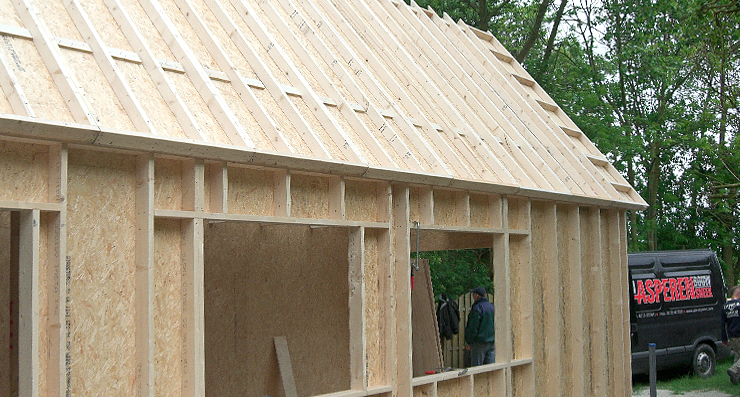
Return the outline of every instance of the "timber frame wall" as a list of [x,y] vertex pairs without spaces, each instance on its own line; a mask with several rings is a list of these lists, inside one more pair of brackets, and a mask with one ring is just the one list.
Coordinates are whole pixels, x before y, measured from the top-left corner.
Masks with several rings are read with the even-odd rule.
[[[57,395],[158,395],[204,396],[206,385],[204,314],[204,224],[221,221],[337,227],[347,229],[349,363],[334,396],[393,395],[482,396],[631,395],[628,317],[624,210],[498,193],[454,189],[346,175],[322,173],[199,158],[105,149],[77,144],[63,144],[24,139],[0,141],[2,174],[26,181],[4,191],[0,207],[12,218],[3,222],[19,242],[19,386],[22,396]],[[410,318],[409,258],[414,220],[420,222],[423,250],[493,247],[497,338],[497,363],[470,369],[460,376],[457,371],[412,378]],[[162,267],[180,268],[175,293],[164,294],[161,288]],[[324,386],[312,384],[311,376],[297,371],[298,390],[320,390]],[[164,220],[177,220],[174,239],[155,225]],[[0,396],[8,392],[6,377],[0,384]],[[102,212],[106,205],[118,208],[115,214]],[[100,309],[122,322],[114,325]],[[173,316],[182,329],[170,329]],[[157,308],[181,308],[164,314]],[[172,265],[167,258],[180,258]]]
[[[646,204],[598,149],[493,35],[400,0],[0,0],[0,245],[0,396],[124,396],[283,395],[274,341],[288,349],[298,394],[344,396],[631,396],[626,260],[626,211],[644,209]],[[409,256],[418,221],[422,250],[492,247],[497,324],[497,364],[414,378]],[[284,297],[305,296],[300,305]]]

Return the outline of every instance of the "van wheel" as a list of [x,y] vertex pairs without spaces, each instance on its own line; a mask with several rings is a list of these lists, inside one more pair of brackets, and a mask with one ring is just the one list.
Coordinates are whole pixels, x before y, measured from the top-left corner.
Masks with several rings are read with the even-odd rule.
[[692,364],[694,374],[700,377],[705,378],[709,377],[714,374],[716,365],[716,354],[712,347],[706,344],[700,344],[694,352]]

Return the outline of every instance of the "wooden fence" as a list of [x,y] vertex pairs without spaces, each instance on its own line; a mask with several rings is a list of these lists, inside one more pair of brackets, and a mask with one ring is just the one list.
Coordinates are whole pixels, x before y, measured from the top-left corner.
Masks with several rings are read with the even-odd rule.
[[[442,339],[442,350],[443,360],[445,367],[460,368],[467,367],[466,359],[469,360],[465,353],[464,330],[473,300],[472,295],[469,293],[460,296],[456,299],[460,313],[459,333],[453,336],[451,340]],[[489,301],[493,302],[493,296],[488,294]]]

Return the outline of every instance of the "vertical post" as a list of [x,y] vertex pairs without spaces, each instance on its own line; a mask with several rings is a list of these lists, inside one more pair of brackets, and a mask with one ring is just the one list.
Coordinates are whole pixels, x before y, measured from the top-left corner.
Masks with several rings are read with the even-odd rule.
[[531,241],[533,275],[535,294],[550,297],[538,305],[534,317],[539,317],[541,321],[534,321],[535,338],[544,344],[544,349],[535,349],[535,359],[545,364],[535,368],[535,379],[537,388],[543,391],[547,395],[562,395],[560,373],[546,370],[561,367],[561,333],[562,327],[561,320],[563,316],[560,295],[561,285],[560,285],[558,256],[560,248],[558,240],[560,236],[557,229],[557,218],[556,204],[551,202],[532,204]]
[[395,334],[393,339],[396,346],[395,353],[395,397],[412,397],[412,350],[410,264],[409,186],[397,184],[392,186],[393,195],[392,236],[393,277],[394,281],[392,298],[395,302],[394,307],[394,330]]
[[210,206],[209,211],[212,212],[228,213],[228,168],[226,162],[216,162],[211,164],[210,163],[209,171],[210,187],[209,192]]
[[563,394],[577,396],[584,395],[586,382],[583,356],[586,352],[584,346],[584,308],[583,295],[584,291],[582,275],[582,270],[579,207],[563,205],[558,207],[558,252],[563,290],[561,300],[569,303],[562,307],[564,314],[563,327],[568,330],[565,334],[565,341],[562,355],[564,368],[562,372],[564,376]]
[[345,202],[345,182],[344,178],[334,176],[329,178],[329,195],[328,204],[329,218],[336,220],[344,220],[346,215]]
[[40,231],[40,210],[25,210],[20,212],[19,255],[18,277],[19,281],[19,323],[18,327],[19,397],[39,397],[39,253]]
[[205,323],[204,312],[204,250],[203,242],[204,236],[203,219],[194,218],[182,221],[182,335],[182,397],[205,397],[205,357],[204,334]]
[[137,396],[154,396],[154,352],[153,307],[153,268],[154,214],[153,208],[154,196],[154,160],[152,155],[142,155],[137,158],[136,209],[136,229],[135,252],[136,271],[135,276],[136,340]]
[[291,213],[291,202],[290,181],[291,179],[290,172],[286,170],[277,170],[274,174],[274,186],[273,209],[274,216],[283,217],[289,217]]
[[656,343],[649,343],[649,371],[650,397],[657,397],[657,374],[656,351]]
[[365,229],[361,227],[349,228],[348,264],[349,268],[349,320],[350,342],[350,390],[366,390],[367,386],[365,327],[365,297],[364,268],[365,264],[364,255],[364,245]]
[[66,224],[67,168],[67,147],[62,145],[50,146],[49,161],[49,202],[63,204],[59,212],[49,214],[49,226],[47,236],[48,246],[47,255],[48,261],[47,274],[48,318],[47,328],[49,356],[47,374],[48,393],[50,397],[60,397],[66,395],[67,385],[67,327],[66,304],[67,296],[66,257],[67,247]]
[[182,221],[182,292],[182,368],[183,374],[182,395],[189,397],[205,397],[205,357],[204,334],[205,323],[204,312],[204,222],[202,216],[196,214],[204,211],[205,199],[205,169],[203,160],[183,161],[184,170],[183,175],[183,209],[195,212],[194,218]]
[[[511,277],[509,264],[510,260],[510,236],[508,231],[502,234],[498,234],[494,235],[493,242],[494,294],[494,302],[496,307],[495,316],[495,334],[505,337],[495,337],[496,353],[496,362],[511,362],[513,354],[512,351],[512,338],[506,336],[512,335],[510,287]],[[509,225],[508,208],[508,199],[502,202],[502,227],[508,230]]]

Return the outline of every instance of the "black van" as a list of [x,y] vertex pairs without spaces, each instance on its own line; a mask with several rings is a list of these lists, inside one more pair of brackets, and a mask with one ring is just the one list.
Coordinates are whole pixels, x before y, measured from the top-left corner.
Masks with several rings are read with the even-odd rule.
[[695,374],[706,378],[714,373],[717,360],[727,357],[731,350],[721,344],[721,311],[727,295],[722,269],[715,253],[710,250],[684,250],[678,251],[644,252],[628,254],[632,367],[633,374],[649,373],[649,343],[656,343],[657,370],[673,367],[691,365]]

